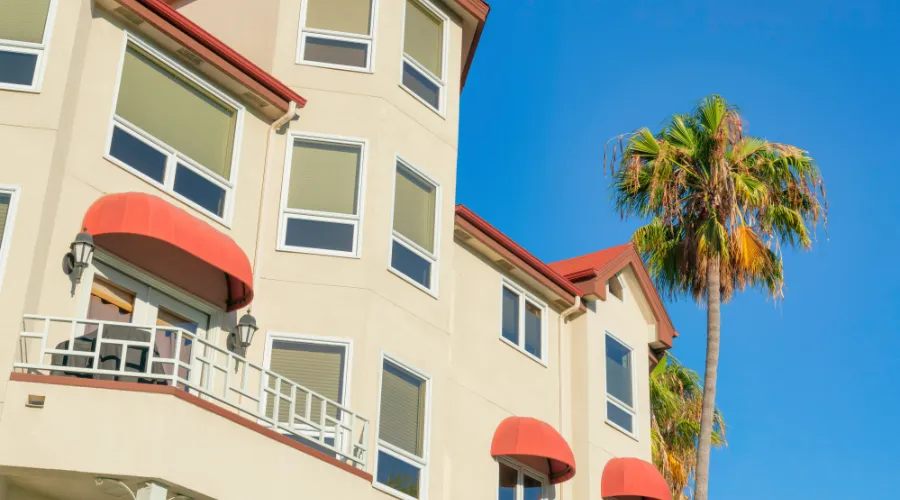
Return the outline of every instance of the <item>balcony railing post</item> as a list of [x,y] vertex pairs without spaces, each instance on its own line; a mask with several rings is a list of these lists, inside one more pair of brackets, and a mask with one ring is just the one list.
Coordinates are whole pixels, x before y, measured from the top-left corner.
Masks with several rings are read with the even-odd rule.
[[[181,357],[181,348],[183,341],[182,331],[180,329],[173,332],[176,342],[176,344],[173,353],[174,359],[172,376],[170,380],[173,387],[177,387],[180,378],[181,362],[180,355]],[[188,370],[187,376],[190,377],[190,370]],[[187,383],[187,377],[185,377],[186,381]]]

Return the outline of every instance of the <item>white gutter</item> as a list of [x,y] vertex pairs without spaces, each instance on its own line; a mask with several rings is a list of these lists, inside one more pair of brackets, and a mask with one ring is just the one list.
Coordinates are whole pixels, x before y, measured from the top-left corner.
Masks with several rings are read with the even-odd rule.
[[[287,111],[284,115],[276,120],[270,125],[266,145],[263,167],[263,174],[260,195],[254,252],[253,263],[251,268],[253,281],[252,286],[254,290],[256,289],[259,260],[261,234],[265,197],[267,189],[269,164],[269,158],[273,140],[279,129],[288,122],[297,116],[297,103],[291,100]],[[252,301],[247,310],[248,314],[252,312],[253,304]]]
[[[582,297],[576,294],[574,304],[560,313],[558,320],[557,337],[558,335],[558,361],[559,369],[558,373],[559,383],[559,411],[560,433],[565,439],[565,432],[564,428],[565,422],[565,407],[563,399],[564,395],[563,378],[564,363],[563,362],[563,353],[562,328],[568,317],[580,310],[582,303]],[[556,500],[563,500],[564,496],[564,487],[559,487],[559,494]],[[569,367],[568,363],[565,367]]]

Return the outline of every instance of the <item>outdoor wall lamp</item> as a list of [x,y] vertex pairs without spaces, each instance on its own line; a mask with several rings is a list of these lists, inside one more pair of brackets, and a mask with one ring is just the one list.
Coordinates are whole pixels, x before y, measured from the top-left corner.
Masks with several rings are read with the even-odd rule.
[[76,283],[80,283],[82,275],[86,267],[90,264],[95,247],[92,236],[85,231],[81,231],[70,245],[70,251],[64,256],[63,265],[65,273],[73,277]]
[[234,332],[231,333],[228,338],[228,349],[241,356],[245,356],[247,348],[250,346],[254,335],[258,329],[256,320],[251,314],[244,314],[239,321]]

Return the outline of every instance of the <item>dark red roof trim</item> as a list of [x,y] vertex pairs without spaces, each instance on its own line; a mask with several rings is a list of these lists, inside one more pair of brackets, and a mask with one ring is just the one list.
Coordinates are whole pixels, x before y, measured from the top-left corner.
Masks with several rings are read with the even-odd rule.
[[478,20],[477,24],[463,70],[461,78],[461,88],[464,87],[479,42],[488,16],[490,11],[490,7],[484,0],[455,0],[464,8]]

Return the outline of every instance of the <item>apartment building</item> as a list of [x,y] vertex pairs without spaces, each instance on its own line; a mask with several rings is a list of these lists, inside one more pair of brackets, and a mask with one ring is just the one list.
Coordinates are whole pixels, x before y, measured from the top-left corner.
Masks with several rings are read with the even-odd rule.
[[0,0],[0,375],[0,500],[195,499],[487,499],[506,500],[669,499],[666,486],[651,460],[648,371],[677,334],[637,254],[629,244],[546,265],[463,205],[457,205],[455,194],[460,95],[490,8],[480,0]]

